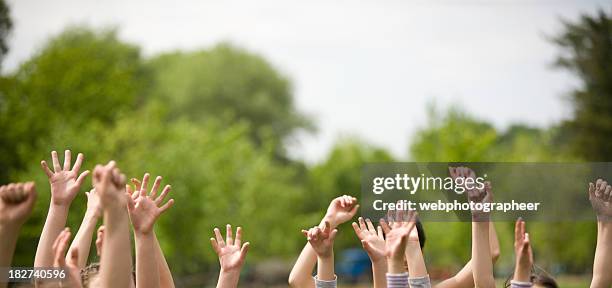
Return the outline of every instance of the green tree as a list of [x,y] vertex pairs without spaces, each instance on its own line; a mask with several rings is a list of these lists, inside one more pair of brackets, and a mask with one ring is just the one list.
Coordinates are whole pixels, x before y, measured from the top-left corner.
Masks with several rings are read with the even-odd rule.
[[583,15],[578,22],[564,21],[564,31],[553,40],[560,47],[561,53],[557,60],[556,65],[572,72],[581,80],[580,86],[570,93],[574,112],[573,119],[568,121],[565,126],[570,134],[568,138],[572,142],[575,152],[586,160],[591,161],[608,161],[612,160],[612,44],[612,16],[601,9],[595,16]]
[[0,155],[9,155],[0,157],[0,180],[7,180],[10,171],[22,169],[25,162],[30,160],[29,156],[38,148],[42,141],[58,130],[73,129],[82,129],[82,133],[87,133],[86,127],[92,122],[112,123],[117,116],[132,110],[142,101],[147,79],[138,47],[120,41],[114,30],[95,31],[85,28],[72,27],[48,41],[44,47],[29,60],[22,64],[14,74],[4,77],[0,82],[0,132]]
[[8,46],[7,39],[11,32],[13,24],[10,15],[10,8],[4,0],[0,0],[0,64],[9,50]]
[[[296,109],[290,81],[260,56],[228,44],[220,44],[209,50],[202,50],[191,52],[178,52],[159,55],[148,62],[154,74],[154,96],[170,104],[170,117],[179,117],[186,116],[197,122],[205,121],[212,118],[223,119],[230,125],[238,121],[244,122],[250,125],[249,134],[258,146],[266,139],[271,137],[281,143],[300,129],[313,127],[309,119]],[[284,151],[278,151],[280,156],[284,155]],[[279,150],[283,145],[278,145]]]

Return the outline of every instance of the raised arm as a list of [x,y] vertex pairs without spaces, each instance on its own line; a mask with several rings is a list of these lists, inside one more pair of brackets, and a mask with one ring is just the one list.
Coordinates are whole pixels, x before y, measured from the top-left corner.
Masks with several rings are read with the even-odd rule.
[[512,281],[513,287],[521,287],[521,285],[531,285],[531,272],[533,264],[533,254],[529,239],[529,235],[525,231],[525,222],[519,218],[515,224],[515,238],[514,242],[515,258],[515,268]]
[[60,165],[59,159],[56,151],[52,151],[53,172],[48,166],[45,160],[41,161],[41,165],[49,180],[51,188],[51,199],[48,212],[38,245],[35,257],[34,267],[50,267],[53,263],[53,254],[52,245],[65,226],[69,208],[80,188],[89,171],[85,171],[79,175],[79,173],[83,160],[83,154],[79,153],[71,170],[71,151],[66,149],[65,154],[63,169]]
[[[472,210],[472,255],[473,275],[475,287],[486,288],[495,287],[493,272],[493,266],[490,248],[489,234],[490,220],[490,212],[482,210]],[[491,203],[491,192],[490,185],[488,182],[483,189],[473,189],[467,192],[468,196],[470,202],[479,203]],[[473,172],[467,168],[464,168],[469,170],[466,177],[473,177]]]
[[[33,208],[37,196],[34,182],[28,182],[26,183],[13,183],[6,185],[0,186],[0,267],[10,267],[15,248],[20,229],[29,216]],[[6,287],[7,281],[0,280],[0,287]]]
[[56,287],[63,287],[78,288],[82,287],[80,271],[81,270],[78,266],[79,254],[79,249],[69,249],[66,255],[66,250],[70,241],[71,234],[69,228],[65,228],[59,235],[52,246],[54,254],[54,263],[53,267],[63,269],[66,274],[66,278],[59,281],[48,282],[41,286],[45,288]]
[[386,241],[385,252],[387,259],[388,268],[387,279],[387,287],[392,288],[409,288],[409,277],[404,263],[407,243],[409,236],[415,225],[416,212],[399,210],[397,211],[390,211],[390,216],[388,220],[393,222],[389,224],[390,230],[386,235]]
[[317,256],[317,274],[315,277],[315,288],[323,287],[328,288],[337,286],[337,280],[334,268],[334,260],[333,245],[335,237],[337,233],[337,229],[332,230],[330,222],[325,222],[323,228],[316,226],[308,230],[302,230],[302,232],[306,237],[312,248]]
[[[159,246],[154,233],[154,225],[158,218],[163,213],[173,205],[174,201],[172,198],[164,204],[164,200],[170,189],[169,185],[166,186],[161,194],[157,195],[161,184],[162,177],[157,177],[150,192],[148,190],[149,174],[146,173],[140,186],[136,191],[132,192],[130,186],[125,186],[136,205],[128,205],[130,217],[134,231],[136,246],[136,283],[138,288],[143,287],[161,287],[161,275],[159,268],[159,264],[163,260],[158,258],[158,250]],[[160,275],[159,277],[150,277],[153,275]],[[158,273],[150,273],[155,270]]]
[[94,171],[94,186],[99,194],[101,204],[103,211],[103,221],[105,226],[104,237],[104,246],[102,250],[100,262],[100,270],[99,274],[101,287],[130,287],[133,285],[132,274],[132,264],[130,240],[128,211],[126,205],[134,205],[133,201],[125,189],[125,177],[116,166],[116,162],[112,161],[104,166],[98,165]]
[[240,276],[240,272],[245,260],[250,244],[249,242],[242,243],[242,228],[238,227],[236,230],[236,235],[235,239],[233,238],[231,225],[227,223],[226,230],[226,239],[224,241],[218,228],[214,228],[215,238],[210,238],[210,240],[214,250],[218,256],[221,268],[217,285],[216,288],[236,288],[238,284]]
[[[91,246],[93,235],[98,221],[102,214],[102,212],[99,199],[94,189],[90,190],[92,191],[86,192],[87,200],[87,208],[81,224],[74,239],[71,244],[70,250],[77,249],[79,257],[76,265],[81,269],[86,267]],[[67,261],[70,256],[71,255],[67,255]]]
[[[292,269],[289,278],[289,286],[295,288],[309,288],[314,287],[315,284],[312,275],[313,270],[317,261],[317,257],[315,252],[309,243],[307,242]],[[329,222],[332,229],[334,229],[341,224],[350,220],[356,213],[359,207],[357,200],[355,197],[345,195],[333,199],[330,204],[325,215],[321,221],[319,227],[324,228],[324,223]]]
[[612,187],[605,181],[598,179],[595,184],[589,183],[589,198],[594,209],[597,215],[597,226],[598,230],[596,247],[593,268],[593,277],[590,288],[607,288],[612,286],[612,275],[609,268],[612,267]]
[[368,254],[372,263],[373,283],[374,288],[386,288],[386,278],[387,266],[385,254],[385,240],[381,225],[376,229],[370,219],[364,220],[361,216],[358,219],[359,224],[353,222],[352,226],[357,236],[360,240],[364,249]]

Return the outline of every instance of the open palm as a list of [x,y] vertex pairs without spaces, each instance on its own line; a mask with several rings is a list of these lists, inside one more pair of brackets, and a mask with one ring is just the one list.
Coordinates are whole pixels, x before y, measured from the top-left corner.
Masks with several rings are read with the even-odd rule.
[[152,231],[155,223],[159,216],[172,206],[175,200],[171,199],[163,205],[164,199],[171,189],[169,185],[167,185],[159,196],[156,196],[161,183],[162,177],[158,176],[155,181],[150,193],[147,193],[149,176],[147,172],[141,182],[136,179],[132,179],[132,183],[139,188],[133,192],[130,186],[125,187],[131,196],[128,206],[131,221],[135,232],[140,233],[148,233]]
[[357,236],[361,241],[363,247],[366,251],[372,261],[384,259],[385,255],[385,241],[382,229],[380,226],[376,229],[369,218],[364,221],[362,217],[359,217],[359,224],[353,222],[352,226]]
[[52,151],[53,172],[49,167],[45,160],[41,161],[41,165],[47,176],[51,187],[52,200],[54,204],[61,205],[68,205],[73,201],[89,171],[85,171],[79,175],[79,171],[84,158],[83,154],[79,153],[73,167],[71,168],[71,151],[66,149],[63,168],[59,165],[59,159],[56,151]]
[[214,228],[215,238],[210,238],[210,240],[214,250],[218,256],[221,268],[224,271],[239,270],[242,266],[246,257],[247,251],[248,253],[249,242],[242,243],[242,228],[238,227],[236,231],[236,235],[235,239],[233,238],[231,225],[228,224],[226,228],[226,238],[224,241],[218,228]]

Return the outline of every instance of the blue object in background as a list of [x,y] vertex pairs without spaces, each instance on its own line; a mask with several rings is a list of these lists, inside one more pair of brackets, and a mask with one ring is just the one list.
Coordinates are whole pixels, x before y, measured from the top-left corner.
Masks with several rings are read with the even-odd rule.
[[339,280],[348,282],[353,283],[357,282],[360,277],[367,273],[371,272],[371,262],[368,255],[363,249],[359,248],[353,248],[349,249],[342,250],[340,257],[340,261],[337,262],[336,269]]

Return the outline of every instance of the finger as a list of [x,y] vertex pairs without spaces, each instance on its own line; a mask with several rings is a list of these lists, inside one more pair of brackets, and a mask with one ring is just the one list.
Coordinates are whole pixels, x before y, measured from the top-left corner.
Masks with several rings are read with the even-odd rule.
[[159,206],[164,200],[167,195],[170,191],[171,189],[171,185],[166,185],[162,191],[162,192],[155,200],[156,205],[158,205]]
[[232,228],[230,224],[227,224],[226,227],[226,244],[229,245],[233,245],[233,241]]
[[607,184],[608,185],[607,181],[602,181],[600,187],[600,191],[599,196],[600,196],[604,195]]
[[81,186],[85,179],[90,173],[90,172],[91,171],[87,170],[83,172],[77,177],[76,184],[79,186]]
[[246,257],[248,250],[249,250],[250,242],[245,242],[242,246],[240,253],[240,257],[241,261],[244,261]]
[[367,227],[362,217],[359,217],[358,220],[360,229],[362,230],[366,230],[367,232]]
[[24,185],[24,189],[27,194],[26,204],[25,204],[28,210],[31,211],[31,210],[34,205],[36,201],[37,195],[34,182],[29,182]]
[[516,220],[515,225],[515,230],[514,228],[515,233],[515,242],[519,242],[520,241],[522,237],[520,232],[521,230],[521,221],[522,221],[520,217]]
[[53,151],[51,152],[53,165],[54,169],[54,173],[55,171],[56,173],[62,170],[59,162],[58,155],[56,151]]
[[603,197],[604,200],[608,200],[610,196],[610,194],[612,190],[612,186],[608,185],[607,185],[605,189],[605,191]]
[[241,243],[242,235],[242,229],[241,227],[237,227],[236,234],[234,242],[234,245],[239,246],[241,246],[242,242]]
[[219,247],[224,247],[225,245],[225,243],[222,237],[219,229],[215,227],[214,230],[215,235],[217,243],[218,243]]
[[361,229],[359,227],[359,226],[356,222],[352,222],[352,226],[357,236],[360,238],[359,235],[360,237]]
[[84,156],[82,153],[78,153],[76,160],[72,169],[73,172],[78,173],[79,173],[80,170],[83,162],[84,160]]
[[526,233],[527,235],[525,226],[526,225],[525,221],[521,220],[520,231],[520,235],[522,240],[523,240],[524,242],[525,238]]
[[174,199],[170,199],[169,201],[162,206],[160,208],[160,213],[164,213],[167,210],[172,207],[174,203]]
[[155,198],[159,189],[162,179],[162,177],[161,176],[157,176],[155,180],[149,196],[152,198]]
[[309,238],[309,231],[302,229],[301,231],[302,233],[305,237]]
[[146,196],[148,185],[148,183],[150,175],[149,173],[145,173],[143,177],[142,183],[140,189],[140,195],[142,196]]
[[600,188],[600,186],[603,181],[602,179],[597,179],[596,182],[596,190],[599,190]]
[[131,178],[131,181],[134,186],[135,186],[135,190],[138,190],[139,191],[142,184],[141,185],[141,181],[135,178]]
[[360,205],[356,205],[351,209],[350,214],[354,215],[357,211],[359,209]]
[[595,195],[595,187],[593,183],[591,183],[593,182],[589,183],[588,187],[589,199],[593,198]]
[[63,170],[65,171],[69,171],[70,170],[71,162],[71,151],[69,150],[65,150],[65,154]]
[[53,171],[50,170],[46,161],[44,160],[42,160],[41,163],[40,162],[42,168],[47,176],[48,177],[52,177],[53,175]]
[[69,260],[67,264],[71,266],[77,266],[78,264],[78,249],[74,248],[70,250],[69,253],[70,256],[68,260]]
[[216,238],[210,238],[210,241],[214,251],[218,254],[220,253],[220,249],[218,244],[216,240],[214,239]]
[[383,230],[381,226],[379,226],[381,225],[377,226],[377,234],[379,238],[384,238]]
[[391,227],[389,225],[385,220],[381,218],[379,222],[385,234],[387,234],[391,231]]
[[340,198],[340,206],[342,207],[346,207],[345,199],[342,195]]
[[369,231],[372,233],[375,233],[376,231],[376,229],[370,219],[369,218],[365,220]]
[[132,196],[132,195],[126,192],[125,196],[127,200],[127,206],[129,211],[133,211],[135,208],[135,204],[136,206],[135,200]]

